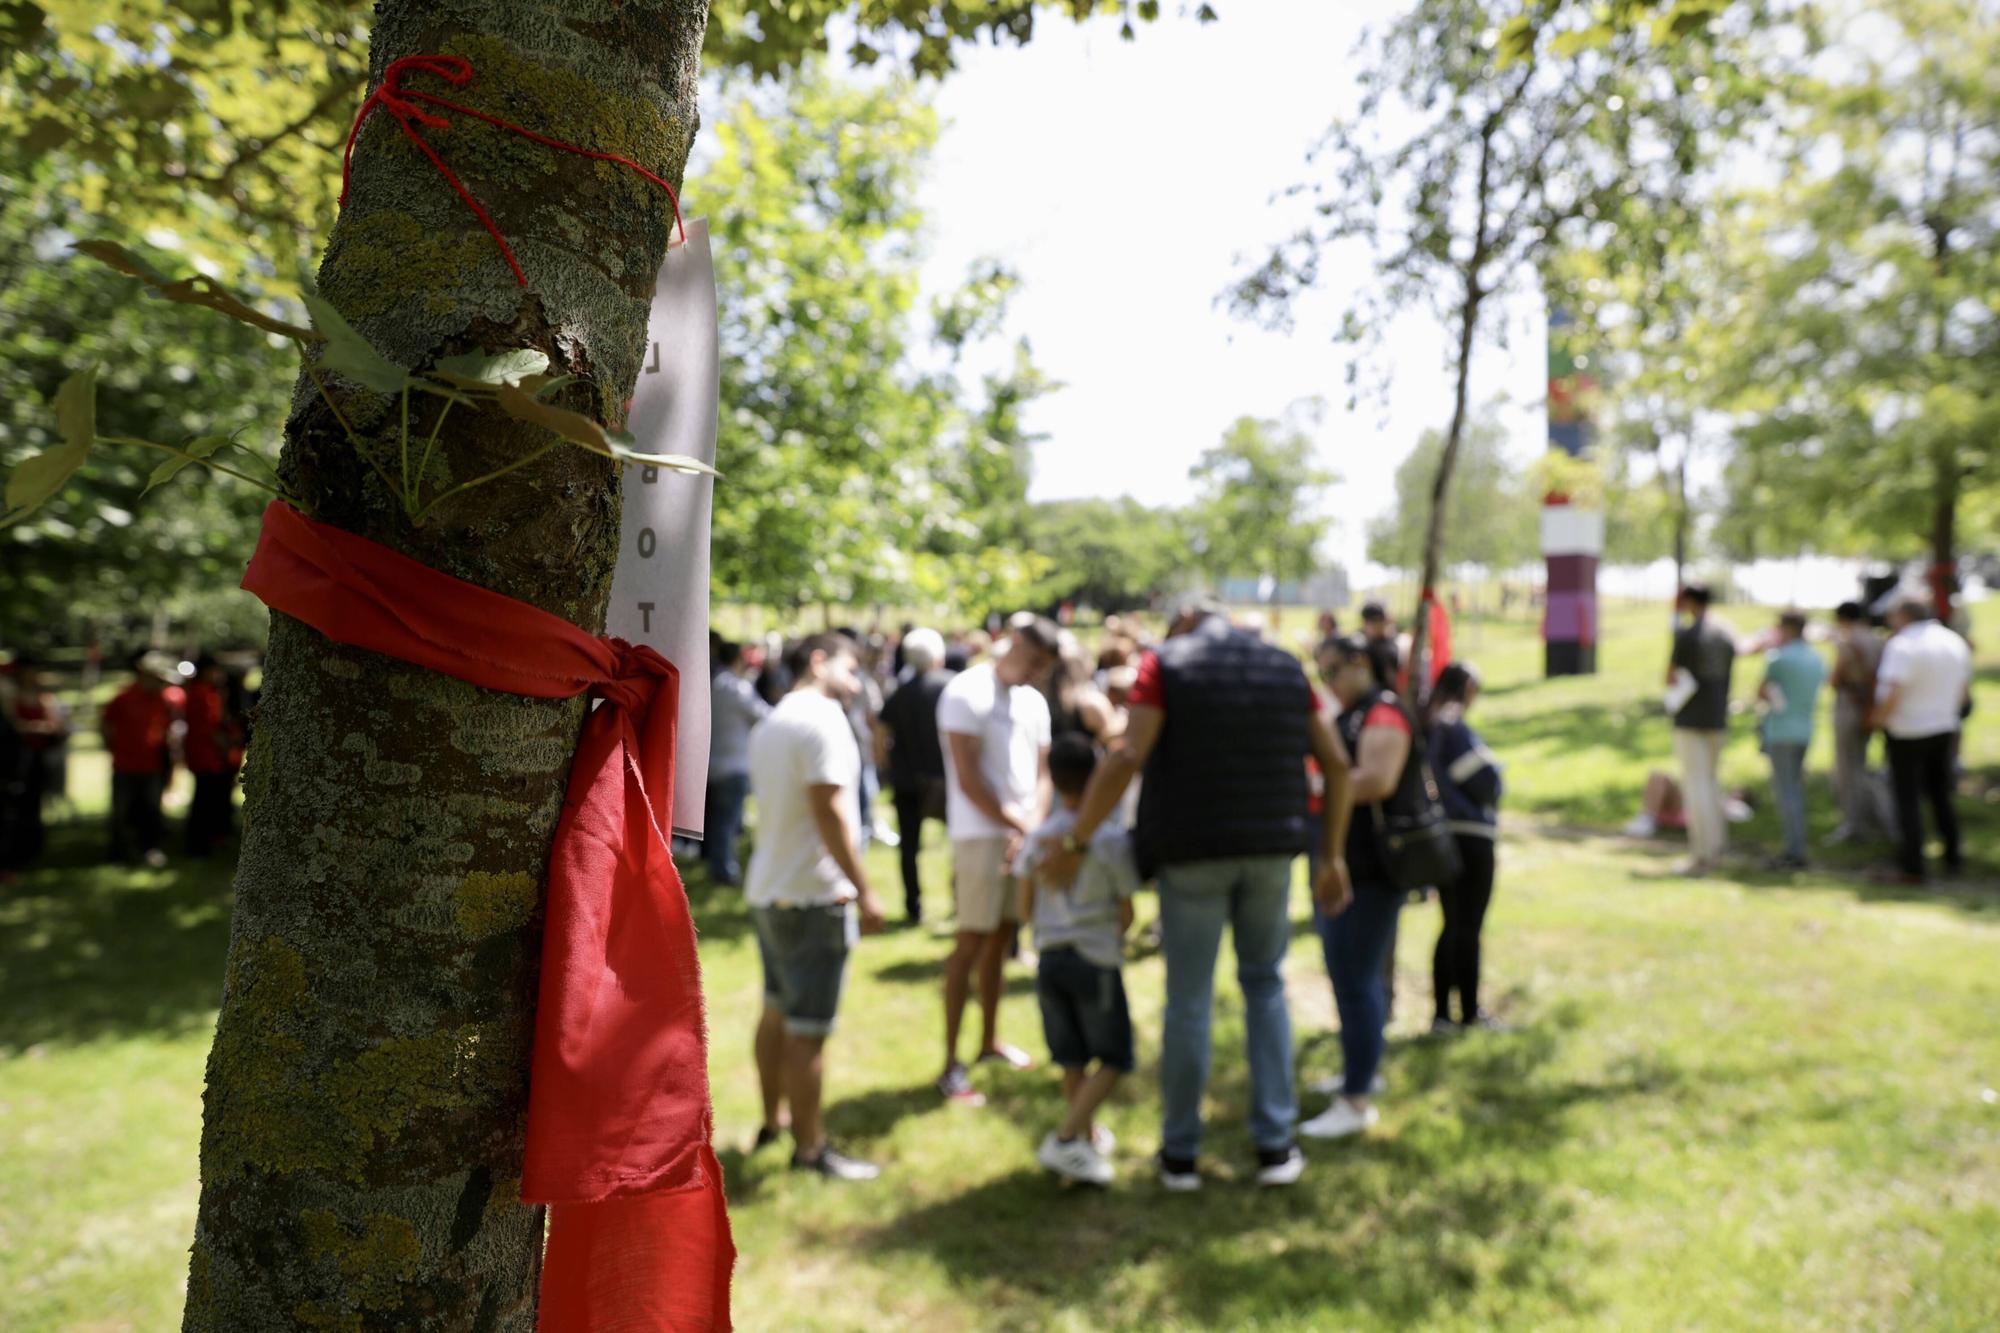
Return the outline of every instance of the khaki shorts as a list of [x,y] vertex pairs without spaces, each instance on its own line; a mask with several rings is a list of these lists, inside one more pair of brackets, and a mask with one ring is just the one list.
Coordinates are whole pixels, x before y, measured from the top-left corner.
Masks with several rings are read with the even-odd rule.
[[1002,870],[1009,841],[1005,836],[959,840],[952,842],[956,924],[960,931],[990,933],[999,929],[1003,921],[1013,921],[1017,915],[1014,878]]

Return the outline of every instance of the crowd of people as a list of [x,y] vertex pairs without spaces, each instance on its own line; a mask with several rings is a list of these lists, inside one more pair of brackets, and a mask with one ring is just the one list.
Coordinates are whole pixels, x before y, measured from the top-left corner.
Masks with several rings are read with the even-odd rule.
[[[1948,877],[1963,873],[1963,854],[1955,806],[1960,734],[1972,702],[1972,653],[1966,638],[1937,620],[1923,598],[1897,596],[1878,620],[1857,602],[1844,603],[1833,612],[1831,667],[1809,640],[1810,620],[1802,611],[1786,611],[1763,637],[1744,641],[1712,608],[1712,592],[1693,584],[1681,591],[1665,689],[1681,776],[1677,789],[1657,781],[1651,786],[1639,833],[1669,822],[1685,823],[1690,849],[1683,871],[1708,874],[1723,860],[1733,811],[1720,779],[1720,760],[1732,726],[1731,690],[1737,656],[1763,649],[1764,668],[1756,703],[1758,737],[1769,764],[1783,847],[1767,864],[1773,870],[1796,870],[1808,864],[1808,812],[1805,769],[1824,687],[1833,693],[1834,767],[1830,778],[1840,820],[1827,840],[1838,843],[1879,837],[1895,846],[1895,859],[1877,877],[1909,886],[1927,879],[1925,806],[1942,844],[1942,869]],[[1887,783],[1869,766],[1873,737],[1884,736]]]
[[[715,644],[708,833],[701,852],[715,882],[740,884],[753,913],[764,978],[764,1006],[753,1046],[764,1111],[757,1147],[792,1139],[792,1166],[842,1180],[874,1179],[879,1169],[829,1143],[823,1113],[827,1042],[837,1020],[847,964],[861,937],[886,928],[889,910],[862,857],[872,837],[900,844],[904,924],[924,920],[920,851],[928,823],[943,821],[952,867],[953,938],[939,962],[940,1099],[971,1108],[982,1103],[970,1065],[1031,1069],[1035,1057],[1002,1036],[1004,976],[1010,957],[1034,967],[1044,1046],[1064,1077],[1065,1112],[1039,1143],[1038,1160],[1062,1178],[1103,1186],[1112,1180],[1111,1137],[1095,1113],[1135,1063],[1134,1030],[1121,973],[1141,885],[1155,882],[1167,997],[1160,1042],[1160,1179],[1169,1190],[1199,1189],[1216,961],[1225,932],[1233,942],[1251,1084],[1249,1130],[1260,1185],[1290,1185],[1306,1169],[1299,1139],[1342,1139],[1377,1123],[1397,921],[1407,900],[1435,890],[1445,915],[1434,957],[1435,1033],[1494,1024],[1479,1003],[1480,933],[1494,881],[1501,769],[1467,720],[1479,692],[1473,668],[1440,662],[1422,711],[1412,708],[1395,630],[1379,606],[1364,607],[1362,634],[1343,636],[1331,614],[1322,619],[1315,688],[1299,658],[1203,599],[1186,600],[1157,644],[1113,618],[1093,659],[1054,621],[1028,612],[967,636],[908,626],[895,638],[832,631],[785,644]],[[1305,1090],[1329,1101],[1302,1120],[1282,964],[1290,943],[1292,878],[1298,858],[1308,857],[1315,917],[1341,1025],[1342,1077]],[[874,775],[887,774],[898,827],[875,827]],[[736,861],[745,796],[756,800],[756,842],[745,867]],[[976,999],[979,1031],[967,1042],[964,1019]]]
[[[205,653],[186,663],[159,651],[146,651],[133,658],[130,679],[98,709],[97,724],[111,768],[106,853],[111,861],[159,868],[167,863],[166,794],[178,768],[186,768],[193,782],[182,830],[186,855],[205,857],[231,835],[234,819],[234,791],[247,740],[250,703],[243,672],[232,672],[219,658]],[[74,721],[41,662],[19,657],[0,672],[0,874],[14,876],[38,863],[45,851],[47,809],[66,794]]]

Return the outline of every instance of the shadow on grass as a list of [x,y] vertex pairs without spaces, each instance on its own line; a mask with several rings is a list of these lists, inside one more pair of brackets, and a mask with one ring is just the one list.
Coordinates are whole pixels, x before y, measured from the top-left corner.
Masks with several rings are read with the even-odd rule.
[[[1004,1323],[1010,1309],[1089,1308],[1136,1265],[1147,1269],[1120,1306],[1119,1326],[1243,1327],[1313,1309],[1336,1327],[1344,1310],[1398,1323],[1420,1324],[1447,1318],[1479,1299],[1487,1313],[1513,1296],[1584,1313],[1588,1300],[1567,1285],[1589,1248],[1571,1229],[1572,1206],[1556,1191],[1553,1156],[1568,1133],[1572,1108],[1658,1092],[1679,1082],[1677,1070],[1642,1060],[1583,1080],[1551,1077],[1565,1025],[1560,1013],[1522,1032],[1450,1043],[1406,1042],[1395,1060],[1396,1102],[1415,1108],[1383,1135],[1359,1142],[1305,1145],[1312,1164],[1299,1187],[1268,1192],[1248,1184],[1249,1163],[1205,1158],[1208,1186],[1196,1196],[1167,1195],[1125,1154],[1125,1181],[1112,1191],[1065,1190],[1037,1171],[1019,1171],[901,1216],[863,1239],[872,1250],[921,1252]],[[1221,1060],[1209,1093],[1213,1104],[1241,1107],[1247,1094],[1241,1060]],[[1003,1090],[989,1111],[1033,1123],[1048,1110]],[[1240,1119],[1210,1125],[1211,1143],[1240,1134]],[[1234,1038],[1218,1028],[1218,1049]]]
[[103,828],[97,821],[67,823],[50,828],[48,855],[16,887],[0,890],[0,1055],[45,1042],[76,1042],[141,1033],[175,1035],[207,1026],[219,1002],[227,950],[234,864],[233,842],[208,861],[175,860],[159,871],[102,863]]

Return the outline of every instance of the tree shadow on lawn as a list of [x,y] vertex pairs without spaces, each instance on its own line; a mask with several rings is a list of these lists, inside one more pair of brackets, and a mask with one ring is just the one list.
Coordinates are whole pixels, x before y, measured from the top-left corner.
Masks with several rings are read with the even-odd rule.
[[[920,1252],[943,1266],[996,1323],[1030,1325],[1051,1306],[1090,1308],[1136,1264],[1150,1267],[1118,1306],[1118,1325],[1150,1326],[1170,1319],[1207,1327],[1234,1327],[1306,1313],[1337,1327],[1344,1309],[1413,1324],[1447,1317],[1479,1299],[1488,1311],[1512,1297],[1583,1313],[1590,1302],[1567,1284],[1587,1243],[1569,1230],[1573,1207],[1558,1194],[1552,1156],[1569,1131],[1569,1113],[1579,1106],[1669,1090],[1680,1078],[1671,1067],[1635,1060],[1595,1078],[1550,1079],[1562,1015],[1513,1034],[1404,1045],[1394,1062],[1395,1102],[1411,1106],[1385,1133],[1359,1142],[1305,1145],[1312,1163],[1298,1188],[1270,1191],[1249,1184],[1250,1165],[1216,1153],[1204,1159],[1207,1187],[1195,1196],[1166,1195],[1124,1152],[1125,1179],[1111,1191],[1064,1189],[1036,1170],[1018,1171],[900,1217],[861,1242],[873,1250]],[[1210,1102],[1240,1108],[1248,1095],[1240,1048],[1221,1032]],[[997,1111],[1020,1123],[1038,1124],[1048,1111],[1001,1097]],[[1208,1141],[1218,1147],[1243,1135],[1241,1117],[1211,1122]],[[1451,1114],[1429,1106],[1446,1087]]]
[[233,897],[234,843],[205,862],[176,859],[161,871],[104,863],[101,820],[53,825],[45,859],[12,889],[0,889],[0,1055],[47,1041],[76,1042],[141,1033],[176,1035],[208,1025],[221,997]]

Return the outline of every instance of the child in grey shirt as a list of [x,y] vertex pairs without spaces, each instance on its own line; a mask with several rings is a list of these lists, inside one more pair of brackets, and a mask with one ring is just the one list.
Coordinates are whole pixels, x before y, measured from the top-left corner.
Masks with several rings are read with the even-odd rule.
[[1133,919],[1131,897],[1139,882],[1130,836],[1108,825],[1094,835],[1073,884],[1060,890],[1038,882],[1035,872],[1040,859],[1060,847],[1075,825],[1075,812],[1097,761],[1091,741],[1074,735],[1059,738],[1050,751],[1050,772],[1059,807],[1029,838],[1015,866],[1021,887],[1021,916],[1032,923],[1040,959],[1036,986],[1052,1060],[1063,1069],[1067,1110],[1061,1127],[1045,1136],[1037,1156],[1043,1166],[1067,1179],[1104,1186],[1113,1179],[1110,1135],[1094,1124],[1095,1112],[1135,1062],[1133,1036],[1121,970],[1123,938]]

